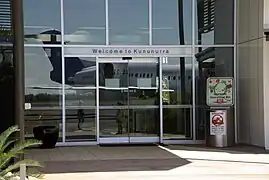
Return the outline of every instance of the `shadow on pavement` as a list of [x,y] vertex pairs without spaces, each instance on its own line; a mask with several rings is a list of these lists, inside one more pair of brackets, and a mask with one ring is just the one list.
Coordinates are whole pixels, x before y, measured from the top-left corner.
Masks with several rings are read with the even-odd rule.
[[[189,164],[191,162],[175,155],[167,151],[162,149],[155,145],[154,147],[150,146],[125,147],[111,147],[89,148],[90,153],[95,155],[95,159],[88,159],[86,158],[82,160],[69,160],[65,159],[44,161],[43,163],[44,167],[40,170],[46,174],[63,173],[71,173],[94,172],[107,172],[130,171],[165,171]],[[77,151],[72,152],[79,155],[80,151],[78,147]],[[68,151],[61,151],[64,152],[70,152]]]
[[69,162],[71,161],[45,162],[45,167],[42,171],[45,173],[50,173],[48,174],[57,173],[70,173],[93,172],[105,172],[128,171],[161,171],[170,170],[187,164],[191,162],[188,161],[183,159],[176,158],[178,159],[158,159],[130,160],[97,160],[77,161]]

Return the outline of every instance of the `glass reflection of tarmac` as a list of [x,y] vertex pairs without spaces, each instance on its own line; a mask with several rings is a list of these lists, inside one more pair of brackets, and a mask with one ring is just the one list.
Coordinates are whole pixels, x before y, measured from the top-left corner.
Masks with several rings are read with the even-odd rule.
[[[85,114],[83,123],[81,123],[81,130],[78,129],[78,125],[77,110],[67,110],[66,119],[66,139],[68,140],[81,141],[79,140],[91,139],[96,140],[96,117],[95,110],[90,109],[88,110],[84,110]],[[61,113],[56,112],[52,110],[50,111],[43,111],[31,111],[27,112],[25,119],[26,119],[25,129],[26,133],[26,137],[33,137],[33,133],[32,131],[33,127],[40,125],[54,125],[59,126],[60,130],[60,137],[62,137],[62,120]],[[108,111],[102,110],[100,114],[100,120],[99,118],[100,126],[100,137],[129,137],[127,136],[135,137],[156,137],[158,134],[153,134],[149,132],[143,132],[127,133],[125,129],[122,134],[116,135],[118,126],[116,119],[116,114],[117,110]],[[173,134],[165,134],[165,138],[169,139],[176,138],[185,138],[185,135]],[[41,114],[43,115],[42,119],[39,119]]]

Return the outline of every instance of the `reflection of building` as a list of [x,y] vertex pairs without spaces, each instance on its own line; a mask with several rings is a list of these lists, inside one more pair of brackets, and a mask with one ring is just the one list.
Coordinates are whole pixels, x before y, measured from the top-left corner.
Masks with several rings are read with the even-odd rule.
[[[109,143],[131,143],[135,142],[146,143],[160,142],[167,143],[202,143],[205,137],[206,105],[206,78],[214,76],[234,77],[238,83],[240,95],[236,97],[236,126],[238,124],[237,141],[262,146],[268,146],[269,142],[263,141],[264,137],[269,137],[266,130],[262,130],[267,123],[264,101],[263,91],[266,86],[266,81],[262,73],[260,64],[255,63],[249,59],[261,59],[261,52],[252,50],[246,51],[240,46],[236,46],[237,40],[243,43],[261,36],[254,29],[259,23],[254,25],[254,18],[258,19],[258,11],[251,10],[246,4],[252,0],[237,0],[239,5],[235,6],[235,0],[171,0],[167,1],[159,0],[137,0],[135,5],[132,0],[90,0],[81,0],[77,1],[67,0],[61,5],[60,0],[49,0],[40,4],[33,0],[24,0],[25,41],[25,101],[31,104],[32,109],[25,111],[25,123],[27,136],[31,136],[33,126],[45,124],[59,126],[61,130],[59,144],[71,141],[88,144]],[[119,109],[127,110],[126,117],[128,126],[122,134],[116,134],[117,127],[121,126],[115,117]],[[84,117],[85,121],[82,125],[82,131],[77,131],[77,109],[84,109]],[[253,3],[253,8],[262,9],[262,3]],[[238,18],[234,13],[236,6],[239,10]],[[244,109],[257,115],[243,113]],[[257,123],[252,122],[253,117],[258,117]],[[251,105],[254,101],[259,108],[257,109]],[[262,47],[261,40],[254,45]],[[36,121],[41,113],[43,120]],[[236,61],[238,51],[239,61]],[[256,82],[264,84],[258,86]],[[252,88],[259,86],[258,90]],[[46,9],[51,9],[49,14]],[[240,64],[238,69],[235,64]]]

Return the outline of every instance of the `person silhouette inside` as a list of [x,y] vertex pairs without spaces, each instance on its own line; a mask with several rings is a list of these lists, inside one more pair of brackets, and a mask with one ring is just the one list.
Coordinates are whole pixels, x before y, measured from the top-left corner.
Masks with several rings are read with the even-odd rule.
[[82,102],[83,101],[79,100],[79,107],[77,111],[78,123],[78,129],[81,130],[82,130],[81,126],[81,122],[82,124],[84,121],[84,110],[81,108]]
[[[123,132],[123,123],[124,125],[126,118],[127,120],[127,115],[125,114],[125,110],[123,109],[118,109],[117,112],[116,116],[117,126],[118,129],[116,134],[119,135],[117,134],[122,134]],[[124,104],[120,102],[117,103],[118,106],[122,106]]]

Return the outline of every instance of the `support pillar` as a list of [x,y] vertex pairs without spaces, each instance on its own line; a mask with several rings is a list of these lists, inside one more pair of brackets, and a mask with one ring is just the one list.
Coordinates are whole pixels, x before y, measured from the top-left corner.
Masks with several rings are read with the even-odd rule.
[[25,75],[24,70],[24,32],[23,11],[23,0],[11,0],[12,23],[14,40],[13,43],[13,52],[14,72],[15,100],[14,110],[15,116],[15,122],[18,126],[19,124],[20,131],[19,136],[20,142],[24,142],[24,106],[25,100],[24,102],[25,83],[24,79]]

